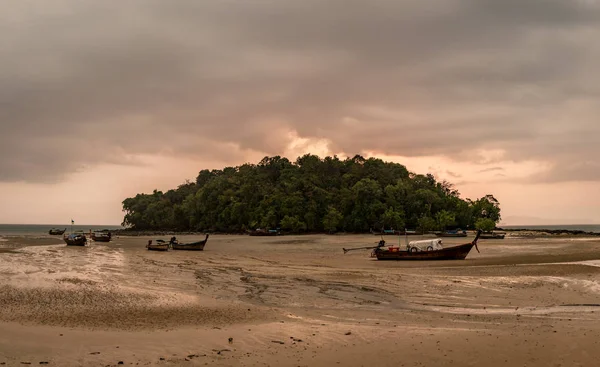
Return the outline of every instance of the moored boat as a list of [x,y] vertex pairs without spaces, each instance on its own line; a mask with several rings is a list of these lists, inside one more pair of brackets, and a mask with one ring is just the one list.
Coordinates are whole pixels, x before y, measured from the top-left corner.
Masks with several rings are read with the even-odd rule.
[[450,230],[442,232],[434,233],[438,236],[443,237],[467,237],[467,235],[466,231],[459,229],[455,229],[457,230]]
[[248,232],[250,236],[274,236],[281,235],[279,229],[271,229],[267,230],[263,229],[257,229],[253,231]]
[[421,231],[405,229],[404,231],[400,231],[399,234],[402,235],[422,235],[423,233]]
[[480,237],[480,239],[504,239],[505,237],[505,233],[498,233],[491,231],[493,232],[483,232]]
[[63,235],[65,233],[66,229],[66,228],[62,230],[54,228],[53,228],[49,230],[49,234],[52,235]]
[[91,234],[92,239],[97,242],[110,242],[112,238],[112,233],[108,230],[103,230],[101,231],[96,231]]
[[[385,240],[382,239],[376,247],[366,247],[351,249],[343,249],[345,253],[351,250],[366,249],[373,249],[371,257],[375,257],[379,260],[464,260],[474,246],[478,252],[477,243],[482,231],[478,231],[476,237],[472,242],[460,245],[444,248],[441,243],[441,239],[418,241],[408,243],[406,249],[392,246],[388,247],[385,246]],[[430,244],[424,242],[431,242]]]
[[208,239],[209,235],[210,234],[206,234],[205,240],[189,243],[181,243],[177,241],[174,237],[171,240],[171,246],[173,250],[184,250],[199,251],[203,251]]
[[396,235],[400,233],[399,231],[392,229],[382,229],[381,232],[377,232],[371,229],[371,233],[375,235]]
[[170,246],[170,243],[163,240],[156,240],[156,243],[153,243],[152,240],[149,240],[147,245],[146,246],[147,250],[160,251],[168,251]]
[[420,235],[424,234],[421,231],[404,229],[405,230],[384,229],[382,231],[378,232],[371,229],[370,232],[374,235]]
[[63,238],[67,245],[68,246],[85,246],[87,242],[87,238],[86,237],[83,233],[79,232],[75,233],[74,233],[67,235],[66,234]]

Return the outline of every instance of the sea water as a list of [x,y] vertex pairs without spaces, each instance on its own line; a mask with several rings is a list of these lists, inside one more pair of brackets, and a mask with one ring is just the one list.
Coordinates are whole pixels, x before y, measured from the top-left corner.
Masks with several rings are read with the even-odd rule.
[[513,225],[500,225],[499,227],[506,230],[515,229],[543,230],[562,230],[579,231],[600,233],[600,224],[583,224],[581,225],[519,225],[521,226]]
[[50,229],[54,228],[62,230],[66,228],[68,234],[71,230],[76,231],[83,231],[87,233],[91,230],[92,231],[107,229],[112,230],[119,229],[123,229],[123,227],[116,225],[73,225],[73,226],[65,224],[60,225],[56,224],[0,224],[0,236],[18,236],[25,235],[29,236],[42,235],[47,235]]

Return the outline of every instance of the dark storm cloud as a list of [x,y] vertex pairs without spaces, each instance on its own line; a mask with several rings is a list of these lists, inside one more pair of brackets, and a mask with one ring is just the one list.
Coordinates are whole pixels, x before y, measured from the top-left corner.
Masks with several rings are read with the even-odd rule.
[[[220,155],[233,163],[241,162],[245,149],[278,155],[285,149],[287,132],[296,131],[300,137],[328,138],[333,151],[351,154],[370,151],[404,156],[445,155],[458,159],[477,161],[469,152],[478,149],[504,149],[509,160],[548,160],[558,167],[538,180],[600,180],[584,162],[600,153],[594,138],[600,133],[595,102],[600,94],[597,70],[600,8],[596,1],[517,0],[363,1],[348,0],[160,1],[156,0],[117,2],[61,0],[32,5],[24,2],[0,1],[4,9],[0,17],[0,181],[52,181],[82,167],[104,162],[137,164],[131,157],[140,154]],[[559,168],[576,160],[567,172]]]

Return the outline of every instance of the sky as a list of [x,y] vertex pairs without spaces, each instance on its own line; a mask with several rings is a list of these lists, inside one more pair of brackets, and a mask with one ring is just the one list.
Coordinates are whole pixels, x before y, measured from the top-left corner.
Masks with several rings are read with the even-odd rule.
[[122,221],[121,203],[124,198],[155,189],[167,190],[196,177],[199,170],[257,162],[264,156],[281,155],[293,159],[302,154],[375,157],[404,164],[415,173],[430,173],[454,183],[463,196],[474,199],[492,193],[500,202],[504,224],[567,224],[600,223],[600,103],[600,72],[600,0],[434,0],[426,1],[378,0],[368,1],[346,0],[130,0],[125,2],[85,0],[0,0],[0,179],[0,223],[68,223],[72,217],[81,224],[118,224]]

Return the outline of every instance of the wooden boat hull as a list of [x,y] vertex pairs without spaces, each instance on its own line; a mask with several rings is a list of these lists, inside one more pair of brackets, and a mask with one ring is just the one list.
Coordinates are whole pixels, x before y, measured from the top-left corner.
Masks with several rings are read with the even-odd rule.
[[99,235],[92,234],[92,240],[94,240],[96,242],[110,242],[112,238],[112,236],[110,235]]
[[254,232],[250,232],[249,235],[252,236],[274,236],[281,235],[278,233],[272,233]]
[[68,246],[85,246],[87,242],[87,238],[83,235],[79,236],[75,236],[75,237],[70,236],[66,237],[63,238],[67,245]]
[[202,242],[204,243],[177,244],[172,244],[172,249],[175,250],[180,250],[199,251],[203,251],[206,243]]
[[66,229],[64,230],[49,230],[49,235],[63,235],[65,233]]
[[505,237],[505,235],[503,234],[492,234],[494,235],[487,234],[483,234],[479,237],[482,239],[504,239]]
[[393,251],[377,249],[373,251],[375,256],[378,260],[461,260],[465,259],[471,250],[475,243],[466,244],[450,247],[439,250],[411,252],[407,251]]
[[199,251],[203,251],[209,237],[209,234],[206,234],[206,236],[204,240],[191,243],[180,243],[176,241],[175,237],[173,237],[170,243],[173,250],[180,250]]
[[169,244],[167,243],[165,244],[155,244],[147,245],[147,250],[156,251],[168,251],[169,249]]

